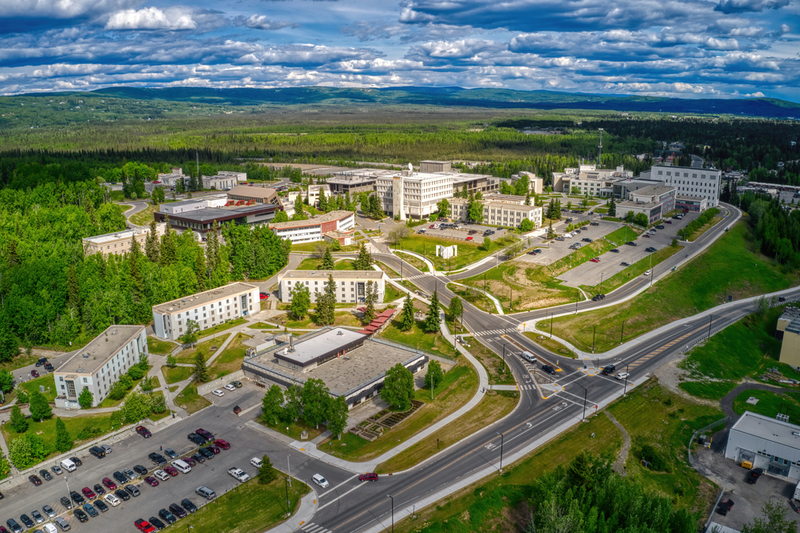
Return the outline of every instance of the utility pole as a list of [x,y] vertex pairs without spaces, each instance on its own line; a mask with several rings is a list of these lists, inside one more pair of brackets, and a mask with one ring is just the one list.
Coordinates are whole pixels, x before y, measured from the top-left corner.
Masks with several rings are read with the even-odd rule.
[[624,343],[623,342],[624,332],[624,326],[625,320],[623,320],[622,323],[620,340],[620,344]]
[[495,432],[501,436],[500,458],[500,467],[499,469],[502,474],[503,466],[503,458],[504,438],[504,434],[499,432]]
[[574,383],[584,389],[584,398],[583,411],[582,420],[586,419],[585,418],[585,414],[587,397],[588,392],[587,388],[582,385],[576,382]]
[[550,339],[552,339],[552,333],[553,317],[553,313],[551,312],[550,330]]
[[393,510],[394,506],[393,502],[393,498],[392,496],[387,494],[387,497],[391,499],[391,519],[392,529],[392,533],[394,533],[394,525]]
[[624,363],[626,367],[626,373],[624,389],[623,396],[627,395],[626,394],[627,388],[627,384],[629,373],[629,365],[626,363]]
[[595,349],[596,331],[596,326],[593,326],[593,338],[592,353],[594,353]]

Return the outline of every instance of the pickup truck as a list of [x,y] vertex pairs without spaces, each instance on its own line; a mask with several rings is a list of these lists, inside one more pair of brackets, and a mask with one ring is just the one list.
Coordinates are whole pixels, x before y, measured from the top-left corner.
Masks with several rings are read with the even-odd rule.
[[242,470],[234,467],[229,469],[228,472],[231,476],[235,478],[240,482],[244,483],[250,479],[250,476]]

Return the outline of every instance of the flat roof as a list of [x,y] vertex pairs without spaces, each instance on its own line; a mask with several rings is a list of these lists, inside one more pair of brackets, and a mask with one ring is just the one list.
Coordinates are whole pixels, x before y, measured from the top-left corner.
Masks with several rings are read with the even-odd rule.
[[[348,351],[345,355],[338,357],[305,372],[300,369],[294,369],[278,364],[273,348],[262,354],[246,360],[246,362],[285,374],[301,382],[314,378],[323,380],[331,393],[338,396],[344,395],[354,389],[370,382],[381,376],[390,368],[399,363],[404,363],[417,357],[426,356],[423,352],[384,341],[380,339],[369,338],[365,335],[352,331],[354,335],[364,337],[363,345]],[[281,351],[286,346],[282,344]]]
[[345,270],[292,270],[286,272],[278,278],[280,282],[285,279],[300,280],[327,280],[330,274],[334,280],[357,280],[362,279],[367,280],[382,279],[384,275],[384,271],[368,270],[351,271]]
[[332,211],[332,212],[306,220],[291,221],[279,223],[270,224],[270,228],[279,230],[284,229],[305,227],[321,225],[322,223],[329,222],[336,220],[340,220],[354,214],[354,212],[348,211]]
[[123,230],[118,232],[100,235],[89,237],[84,238],[84,241],[100,244],[101,243],[110,242],[124,239],[128,239],[132,238],[136,234],[135,230],[130,229],[128,230]]
[[743,433],[772,441],[785,446],[800,450],[800,426],[777,420],[777,419],[754,413],[746,410],[740,417],[731,429],[731,431],[736,430]]
[[785,331],[792,332],[790,333],[800,334],[800,318],[796,318],[793,320],[786,326]]
[[339,328],[327,329],[292,343],[292,349],[287,345],[273,354],[277,357],[304,367],[324,357],[355,344],[360,344],[364,340],[365,336],[349,329]]
[[174,214],[169,218],[174,219],[188,220],[201,223],[205,223],[224,218],[235,218],[258,213],[264,211],[277,210],[277,206],[270,204],[258,204],[258,205],[234,207],[206,208]]
[[234,195],[245,196],[249,196],[255,198],[271,198],[277,195],[276,189],[272,188],[237,185],[228,191],[228,196]]
[[671,186],[655,185],[651,185],[631,192],[631,195],[660,195],[670,191],[677,190],[676,187]]
[[705,197],[694,196],[690,195],[677,195],[675,200],[684,200],[697,201],[701,201],[705,199]]
[[117,325],[110,326],[83,348],[76,351],[73,356],[55,371],[60,374],[70,373],[87,374],[92,374],[101,368],[107,361],[111,357],[146,329],[140,325]]
[[215,301],[241,293],[251,291],[258,288],[257,286],[241,282],[235,282],[227,285],[166,302],[153,306],[153,311],[163,313],[167,313],[189,309]]

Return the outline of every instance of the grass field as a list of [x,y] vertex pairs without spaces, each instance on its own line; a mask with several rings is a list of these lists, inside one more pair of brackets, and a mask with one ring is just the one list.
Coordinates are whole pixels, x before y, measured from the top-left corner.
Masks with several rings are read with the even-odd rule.
[[[481,259],[502,247],[494,241],[489,250],[484,250],[477,244],[472,244],[466,241],[414,234],[404,239],[396,248],[407,250],[423,255],[433,263],[437,270],[444,270],[449,269],[456,270]],[[435,255],[436,245],[448,246],[457,245],[458,256],[448,261]],[[480,239],[480,245],[483,240],[481,236],[476,235],[476,240]]]
[[147,337],[148,349],[150,353],[158,355],[164,355],[168,354],[178,346],[176,343],[170,341],[162,340],[158,339],[154,337]]
[[[421,510],[395,526],[397,533],[517,533],[531,512],[526,503],[535,480],[559,466],[567,464],[584,451],[614,460],[622,444],[622,434],[605,415],[597,415],[552,440],[521,461],[505,466],[503,474],[469,486],[434,505]],[[628,473],[647,488],[671,496],[677,505],[693,510],[704,511],[716,498],[716,488],[685,464],[686,446],[692,431],[722,416],[717,411],[685,401],[665,391],[654,382],[649,382],[611,406],[613,414],[632,436],[632,448],[626,464]],[[639,467],[638,450],[643,442],[668,448],[670,473],[653,472]],[[481,448],[471,453],[480,454]]]
[[166,366],[162,366],[162,372],[168,384],[178,383],[192,376],[195,371],[194,367],[185,367],[177,366],[173,368]]
[[549,336],[540,334],[533,332],[524,332],[523,334],[535,343],[552,352],[559,355],[568,357],[575,358],[576,354],[561,343],[554,339],[549,338]]
[[304,431],[308,434],[308,440],[314,439],[328,429],[324,424],[317,427],[306,424],[301,416],[298,420],[287,424],[282,421],[276,425],[267,424],[259,415],[255,420],[260,424],[273,430],[288,436],[297,441],[301,441],[301,436]]
[[405,296],[405,294],[395,287],[389,283],[385,283],[385,293],[383,303],[389,303],[400,298]]
[[14,356],[11,361],[0,363],[0,370],[6,370],[10,372],[19,368],[33,364],[35,364],[40,357],[32,354],[30,355],[20,351],[19,355]]
[[199,395],[197,391],[198,382],[194,381],[186,387],[183,390],[174,400],[175,404],[184,408],[191,414],[196,412],[212,404],[207,399]]
[[[408,263],[421,272],[428,272],[429,270],[427,265],[424,261],[417,257],[407,253],[400,251],[396,251],[395,254],[404,261]],[[401,277],[405,277],[408,273],[403,272]]]
[[[287,314],[279,315],[273,319],[282,327],[286,327],[292,329],[308,329],[321,327],[315,323],[316,317],[316,313],[312,310],[308,316],[301,320],[294,320]],[[360,327],[362,324],[360,319],[354,314],[348,311],[336,311],[334,319],[334,326],[343,326]]]
[[199,332],[199,337],[201,338],[218,333],[219,332],[227,330],[236,326],[241,325],[247,323],[247,320],[243,318],[239,318],[237,319],[231,320],[224,323],[220,324]]
[[129,220],[132,224],[139,226],[148,226],[154,218],[154,213],[158,211],[158,207],[148,204],[146,208],[130,217]]
[[292,479],[292,486],[288,489],[289,509],[287,510],[286,488],[283,474],[279,474],[275,480],[265,485],[259,484],[257,479],[251,480],[216,498],[185,519],[165,529],[170,532],[183,532],[185,527],[191,525],[195,531],[204,532],[254,533],[268,529],[284,521],[289,510],[294,513],[298,506],[301,498],[310,491],[309,487],[297,479]]
[[248,325],[248,328],[253,329],[275,329],[279,326],[274,326],[274,325],[263,322],[257,322],[252,324]]
[[784,289],[797,284],[800,277],[797,272],[788,271],[768,258],[752,250],[749,228],[741,222],[728,231],[702,255],[636,297],[613,307],[554,319],[553,334],[567,340],[579,348],[587,351],[591,349],[593,327],[597,328],[596,352],[603,352],[619,344],[623,320],[625,339],[631,339],[646,332],[679,319],[720,304],[730,295],[737,299]]
[[194,348],[185,349],[179,352],[176,357],[176,361],[179,363],[186,363],[193,364],[196,354],[200,352],[208,359],[214,352],[211,348],[215,346],[219,347],[224,343],[228,335],[221,335],[196,343]]
[[214,359],[213,364],[208,368],[209,374],[212,380],[225,376],[241,368],[241,365],[244,358],[247,347],[241,342],[252,337],[239,333],[228,345],[225,350]]
[[[486,370],[488,375],[490,384],[514,384],[515,381],[508,365],[502,358],[486,347],[473,337],[465,336],[465,343],[470,345],[467,349],[470,353],[479,360]],[[506,357],[512,357],[510,349]]]
[[430,388],[415,390],[415,399],[425,403],[417,412],[410,416],[379,438],[371,442],[350,433],[344,433],[341,440],[335,439],[327,439],[318,445],[318,449],[347,460],[365,461],[379,456],[403,441],[409,438],[457,410],[474,396],[478,387],[478,376],[474,369],[465,364],[458,364],[445,373],[442,383],[434,387],[435,400],[430,399]]
[[[789,414],[789,423],[796,424],[800,423],[800,393],[788,391],[784,393],[761,390],[751,390],[743,392],[736,397],[733,402],[733,409],[739,415],[743,414],[746,410],[752,412],[773,418],[780,413]],[[754,405],[747,403],[747,401],[751,397],[759,401]]]
[[452,359],[454,352],[454,346],[444,338],[439,330],[433,334],[423,332],[417,322],[412,329],[406,332],[399,329],[399,322],[393,319],[387,327],[381,332],[380,337],[386,340],[413,347],[422,351]]
[[[308,258],[302,261],[295,270],[321,270],[322,259]],[[354,270],[351,259],[340,259],[335,261],[334,266],[334,270],[340,271],[341,270]]]
[[29,395],[35,391],[39,391],[42,385],[45,389],[44,395],[50,402],[54,401],[57,395],[53,373],[49,373],[41,377],[33,379],[19,384],[18,387],[26,391]]
[[[446,287],[464,300],[484,311],[490,313],[496,313],[497,309],[494,303],[482,292],[477,289],[469,287],[465,287],[452,283],[448,283]],[[482,285],[479,289],[483,289]]]

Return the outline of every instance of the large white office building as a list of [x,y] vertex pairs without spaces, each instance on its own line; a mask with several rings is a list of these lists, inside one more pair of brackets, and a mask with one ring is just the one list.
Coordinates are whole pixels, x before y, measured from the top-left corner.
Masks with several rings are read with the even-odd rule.
[[686,167],[652,166],[650,171],[641,173],[640,178],[662,181],[667,186],[676,187],[677,195],[682,197],[687,196],[706,198],[708,207],[717,207],[719,203],[719,197],[721,190],[721,170]]
[[240,282],[236,282],[220,287],[160,304],[152,307],[154,332],[157,337],[177,341],[186,332],[187,322],[191,319],[198,324],[201,331],[223,323],[260,311],[259,288],[255,285]]
[[285,272],[279,279],[279,297],[282,303],[291,303],[291,291],[298,285],[305,285],[309,290],[312,304],[316,302],[316,292],[322,293],[331,275],[336,285],[336,303],[364,303],[367,283],[372,281],[378,292],[377,302],[382,302],[385,294],[385,274],[381,271],[370,270],[366,271],[293,270]]
[[386,214],[400,220],[411,218],[419,219],[427,217],[438,210],[437,204],[443,199],[450,199],[453,195],[453,174],[415,172],[410,170],[400,172],[386,172],[377,176],[376,187],[376,192]]
[[347,211],[333,211],[329,213],[305,220],[291,221],[279,223],[273,223],[269,226],[277,236],[283,239],[288,239],[294,244],[322,241],[326,233],[333,232],[343,232],[353,228],[355,224],[355,217],[353,212]]
[[[519,227],[524,219],[529,219],[537,230],[542,225],[543,208],[530,205],[524,205],[525,197],[512,195],[489,195],[483,202],[483,218],[482,223],[487,225]],[[469,199],[453,198],[449,200],[451,207],[451,215],[454,219],[465,222],[469,220]]]
[[78,400],[83,389],[88,389],[92,394],[92,407],[98,406],[108,395],[114,383],[134,365],[139,363],[141,356],[149,353],[144,325],[115,325],[109,327],[83,348],[79,349],[71,358],[54,372],[54,377],[57,396],[55,402],[57,408],[80,409]]

